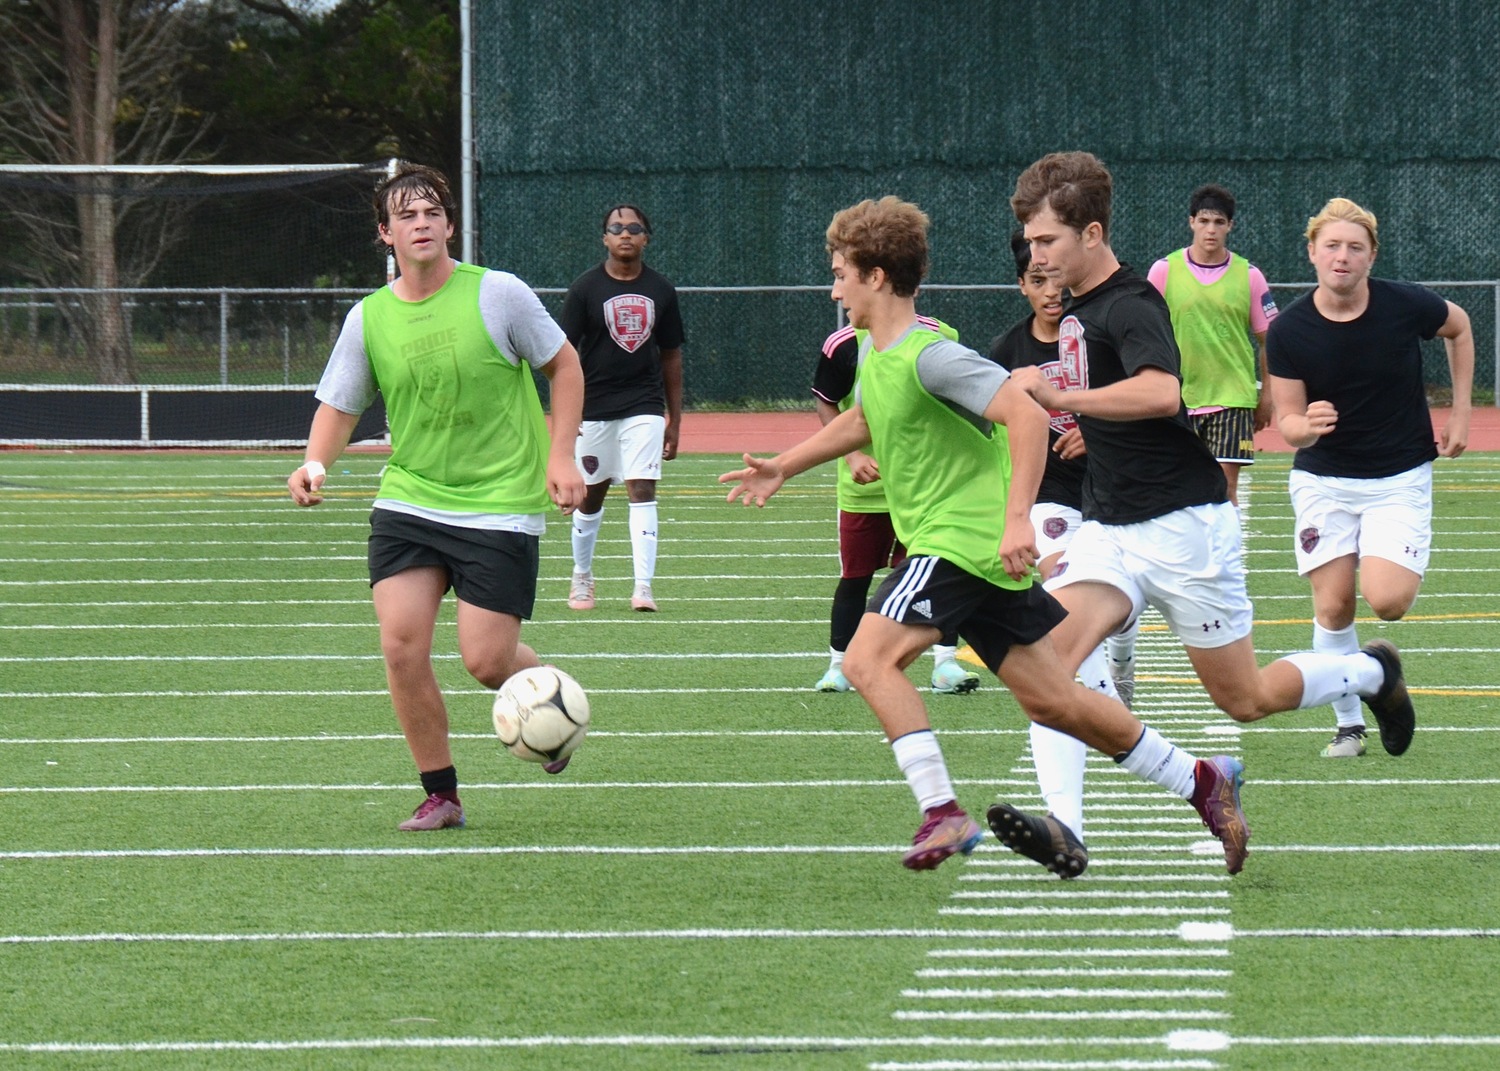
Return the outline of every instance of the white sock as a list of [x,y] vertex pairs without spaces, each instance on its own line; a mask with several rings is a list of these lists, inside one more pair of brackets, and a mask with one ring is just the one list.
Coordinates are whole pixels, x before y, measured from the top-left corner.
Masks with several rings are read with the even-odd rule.
[[835,649],[830,646],[830,661],[829,665],[831,669],[841,668],[846,652]]
[[1082,799],[1087,746],[1076,738],[1031,721],[1029,728],[1032,755],[1039,789],[1049,811],[1072,830],[1080,841],[1084,840]]
[[934,667],[938,666],[948,661],[955,659],[957,651],[957,647],[940,644],[935,644],[930,648],[934,661]]
[[1115,760],[1129,772],[1158,784],[1185,799],[1191,799],[1195,784],[1194,772],[1197,760],[1195,756],[1170,743],[1152,728],[1147,727],[1131,751]]
[[1133,627],[1130,632],[1124,635],[1112,635],[1106,638],[1105,644],[1111,662],[1119,666],[1129,665],[1134,662],[1137,637],[1137,630]]
[[[1340,630],[1328,630],[1315,621],[1313,627],[1313,652],[1323,654],[1347,655],[1359,653],[1359,644],[1354,623]],[[1341,727],[1364,726],[1362,707],[1358,695],[1347,695],[1334,700],[1332,704],[1336,717],[1336,726]]]
[[1336,655],[1301,652],[1288,656],[1284,659],[1296,667],[1303,677],[1304,687],[1300,708],[1325,705],[1345,696],[1374,696],[1384,683],[1384,670],[1380,663],[1371,656],[1360,653],[1349,655]]
[[1085,687],[1117,700],[1120,698],[1109,669],[1108,661],[1102,645],[1097,647],[1085,658],[1078,671],[1078,677]]
[[891,744],[896,760],[916,798],[920,811],[924,813],[933,807],[956,799],[941,751],[935,736],[931,730],[921,730],[900,736]]
[[572,542],[575,573],[591,573],[596,543],[602,519],[602,507],[597,513],[590,515],[577,512],[573,513]]
[[631,503],[629,507],[635,582],[648,584],[653,580],[656,566],[658,539],[658,511],[656,501],[637,503]]

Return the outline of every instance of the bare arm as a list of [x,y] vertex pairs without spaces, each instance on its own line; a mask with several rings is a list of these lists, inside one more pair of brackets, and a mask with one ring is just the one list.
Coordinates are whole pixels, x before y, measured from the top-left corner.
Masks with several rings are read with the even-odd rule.
[[1336,429],[1338,414],[1332,403],[1325,400],[1308,402],[1305,381],[1272,376],[1269,383],[1276,416],[1277,429],[1288,444],[1296,448],[1309,446]]
[[584,392],[584,382],[578,355],[572,344],[565,341],[551,360],[540,369],[550,382],[551,404],[550,430],[551,442],[547,463],[547,486],[549,495],[564,515],[571,514],[583,501],[584,483],[574,457],[574,450],[580,427]]
[[660,363],[666,403],[666,423],[663,448],[663,460],[673,460],[677,456],[680,438],[682,414],[683,381],[682,372],[682,350],[678,348],[660,350]]
[[1006,504],[1004,533],[1000,547],[1000,555],[1007,574],[1017,579],[1027,574],[1039,556],[1030,514],[1044,470],[1048,448],[1048,414],[1027,392],[1007,378],[983,412],[985,418],[1005,427],[1010,452],[1012,469]]
[[314,506],[323,501],[322,489],[326,476],[325,469],[336,462],[346,448],[361,415],[346,413],[326,403],[320,403],[314,415],[304,456],[304,463],[290,475],[287,482],[289,492],[294,502],[301,506]]
[[1120,421],[1166,417],[1176,414],[1181,406],[1181,385],[1177,378],[1163,369],[1146,366],[1128,378],[1104,387],[1081,390],[1059,391],[1050,384],[1039,368],[1031,367],[1017,368],[1011,377],[1044,408],[1060,411],[1067,411],[1100,419]]
[[[861,450],[852,450],[842,458],[848,466],[856,483],[861,484],[872,483],[879,479],[878,465],[874,458]],[[821,423],[825,426],[841,415],[838,407],[815,395],[816,410]]]
[[1452,408],[1450,418],[1440,434],[1438,446],[1440,454],[1445,457],[1456,457],[1462,454],[1467,446],[1472,403],[1472,385],[1474,365],[1474,339],[1469,317],[1463,309],[1448,301],[1449,316],[1436,334],[1444,340],[1452,385]]
[[773,458],[759,460],[744,453],[745,468],[726,473],[719,477],[719,483],[739,482],[728,494],[727,501],[732,502],[739,498],[747,505],[763,506],[787,479],[870,443],[869,430],[860,407],[856,405],[845,411],[807,439]]
[[1266,332],[1255,333],[1257,356],[1257,375],[1260,385],[1254,417],[1253,429],[1259,431],[1270,426],[1274,418],[1274,410],[1269,382],[1265,343]]

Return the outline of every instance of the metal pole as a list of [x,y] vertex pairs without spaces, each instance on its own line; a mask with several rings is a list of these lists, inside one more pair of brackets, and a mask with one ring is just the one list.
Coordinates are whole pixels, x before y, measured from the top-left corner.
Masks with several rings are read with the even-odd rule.
[[[393,282],[396,277],[396,261],[393,252],[387,252],[387,283]],[[387,179],[394,178],[397,172],[399,162],[398,158],[393,157],[388,160],[387,167]]]
[[220,290],[220,384],[228,386],[229,380],[228,331],[229,309],[229,296],[227,290]]
[[461,261],[473,264],[475,256],[475,170],[473,141],[472,0],[460,0],[461,70]]

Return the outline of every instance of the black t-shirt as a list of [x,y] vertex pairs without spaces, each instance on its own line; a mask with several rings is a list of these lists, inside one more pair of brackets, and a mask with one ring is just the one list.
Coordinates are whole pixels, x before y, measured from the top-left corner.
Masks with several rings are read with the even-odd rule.
[[[1077,416],[1087,450],[1087,470],[1083,491],[1083,517],[1110,524],[1139,523],[1191,506],[1227,501],[1227,484],[1218,462],[1194,430],[1182,403],[1172,417],[1114,421],[1081,415]],[[1083,389],[1099,389],[1120,381],[1146,366],[1165,370],[1181,381],[1180,358],[1165,300],[1146,279],[1124,266],[1084,296],[1066,298],[1058,347],[1059,373]]]
[[644,414],[665,414],[665,396],[659,352],[682,347],[683,330],[676,290],[670,281],[646,265],[638,278],[624,282],[611,277],[601,264],[580,275],[571,285],[565,297],[559,324],[579,353],[585,380],[583,420],[611,420]]
[[1389,477],[1429,462],[1438,456],[1423,381],[1420,340],[1433,338],[1448,316],[1447,302],[1432,290],[1416,284],[1371,278],[1368,305],[1361,315],[1348,323],[1329,320],[1318,311],[1311,292],[1302,295],[1272,322],[1267,336],[1267,364],[1270,375],[1304,382],[1307,401],[1331,401],[1339,414],[1335,430],[1295,454],[1294,467],[1318,475],[1363,478]]
[[[1055,503],[1080,510],[1087,463],[1085,456],[1064,461],[1052,448],[1063,434],[1077,426],[1077,418],[1067,411],[1051,411],[1049,415],[1049,448],[1044,472],[1037,496],[1037,502]],[[1056,389],[1066,390],[1078,383],[1069,383],[1059,359],[1057,343],[1045,343],[1035,338],[1032,332],[1034,316],[1029,316],[991,343],[989,358],[1009,370],[1030,366],[1039,367]]]
[[858,366],[858,340],[853,326],[845,326],[831,333],[824,342],[814,370],[812,389],[815,395],[831,405],[838,406],[852,393],[857,378]]

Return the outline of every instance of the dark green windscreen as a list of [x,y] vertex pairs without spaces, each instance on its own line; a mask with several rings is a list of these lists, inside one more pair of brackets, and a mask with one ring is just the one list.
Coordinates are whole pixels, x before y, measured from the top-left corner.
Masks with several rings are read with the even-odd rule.
[[[602,256],[599,225],[608,206],[629,201],[646,208],[656,231],[647,259],[682,287],[824,285],[828,276],[822,233],[833,211],[862,198],[893,194],[918,203],[932,216],[933,284],[1013,284],[1008,198],[1020,170],[1047,151],[1084,148],[1102,157],[1116,175],[1113,246],[1139,270],[1187,240],[1187,195],[1202,182],[1226,184],[1240,201],[1230,245],[1259,265],[1274,285],[1310,282],[1302,230],[1329,196],[1351,196],[1381,219],[1379,275],[1430,282],[1493,281],[1500,273],[1494,238],[1500,227],[1500,5],[1488,0],[1212,3],[1169,0],[1067,3],[762,0],[752,3],[475,0],[475,118],[481,260],[542,287],[562,287]],[[825,292],[699,293],[684,294],[689,404],[807,397],[811,362],[836,317]],[[921,307],[952,321],[966,341],[980,347],[1024,311],[1015,293],[928,290]],[[1475,319],[1480,387],[1494,383],[1496,287],[1438,287]],[[1443,349],[1434,342],[1426,355],[1430,381],[1447,382]],[[1299,291],[1276,289],[1283,306]]]

